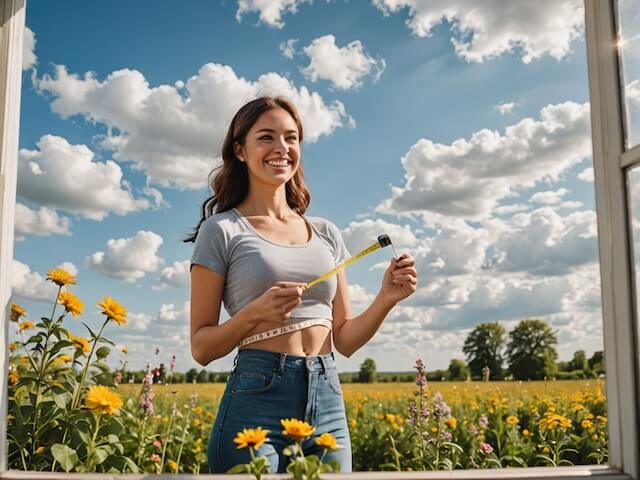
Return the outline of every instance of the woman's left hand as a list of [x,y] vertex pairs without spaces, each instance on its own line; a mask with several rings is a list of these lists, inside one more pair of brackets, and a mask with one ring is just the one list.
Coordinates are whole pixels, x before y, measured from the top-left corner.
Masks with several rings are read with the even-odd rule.
[[411,295],[416,291],[417,283],[417,275],[414,258],[409,254],[404,253],[400,256],[398,260],[392,259],[390,265],[385,271],[380,292],[385,299],[394,304]]

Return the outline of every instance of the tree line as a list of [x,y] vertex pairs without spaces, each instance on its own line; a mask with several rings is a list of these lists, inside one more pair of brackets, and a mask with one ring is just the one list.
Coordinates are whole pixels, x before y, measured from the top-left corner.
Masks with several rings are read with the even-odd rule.
[[[512,379],[517,380],[576,379],[592,378],[605,374],[605,368],[603,351],[597,351],[588,359],[584,350],[575,351],[570,361],[557,361],[556,346],[558,342],[556,334],[548,323],[539,319],[526,319],[521,321],[509,332],[498,322],[482,323],[476,326],[466,337],[462,349],[466,359],[455,358],[451,360],[448,368],[429,371],[426,378],[430,381],[461,380],[495,380]],[[400,382],[409,382],[414,380],[416,372],[377,372],[376,362],[369,357],[361,364],[358,372],[343,372],[339,374],[342,383]],[[206,383],[227,382],[229,372],[212,372],[204,369],[198,370],[193,368],[185,372],[167,372],[162,362],[154,371],[154,383]],[[122,383],[142,383],[146,371],[122,371]]]

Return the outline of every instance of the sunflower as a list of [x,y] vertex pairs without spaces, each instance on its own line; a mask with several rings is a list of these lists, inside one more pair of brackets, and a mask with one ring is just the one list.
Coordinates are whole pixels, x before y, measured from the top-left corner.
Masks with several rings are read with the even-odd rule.
[[332,450],[338,449],[337,441],[335,437],[329,433],[324,433],[316,439],[316,444],[327,449]]
[[267,439],[267,435],[269,432],[269,430],[263,430],[260,426],[255,429],[245,429],[244,428],[242,432],[238,432],[236,437],[233,442],[238,445],[237,448],[239,449],[243,448],[250,447],[258,449]]
[[126,325],[127,323],[126,314],[127,316],[127,310],[119,303],[115,300],[108,296],[105,296],[97,305],[103,309],[102,313],[120,325]]
[[70,313],[75,318],[82,314],[84,307],[83,302],[74,294],[67,290],[62,292],[61,292],[58,298],[59,303],[64,306],[66,312]]
[[51,281],[59,286],[63,286],[69,284],[76,284],[76,277],[72,275],[65,270],[60,268],[56,268],[48,270],[46,279]]
[[9,372],[8,377],[12,385],[15,385],[19,380],[19,375],[17,371],[15,370],[13,370]]
[[316,429],[306,422],[300,420],[294,419],[281,419],[281,423],[284,428],[283,434],[291,437],[297,440],[301,440],[312,435]]
[[89,341],[83,337],[72,335],[74,334],[69,334],[69,340],[77,347],[75,348],[81,349],[83,353],[88,353],[90,350]]
[[167,460],[166,464],[173,472],[177,472],[178,466],[178,464],[173,460]]
[[11,306],[11,321],[16,322],[18,322],[20,318],[26,314],[26,310],[18,304],[12,303]]
[[33,322],[30,321],[30,320],[26,320],[18,324],[19,328],[19,331],[21,331],[33,328]]
[[517,425],[519,422],[519,420],[517,416],[511,415],[506,418],[506,423],[511,426]]
[[457,425],[457,419],[454,417],[449,417],[449,418],[445,420],[445,424],[451,428],[451,429],[455,429]]
[[9,344],[9,350],[13,352],[14,351],[17,349],[17,345],[16,342],[13,342]]
[[54,360],[54,365],[57,366],[63,365],[63,364],[71,362],[73,359],[70,355],[66,354],[63,354],[59,356]]
[[85,401],[85,407],[97,413],[113,415],[117,413],[123,404],[122,398],[117,393],[113,392],[108,388],[104,386],[92,386],[88,392]]
[[127,346],[123,346],[121,349],[122,353],[127,354],[128,352],[128,348]]

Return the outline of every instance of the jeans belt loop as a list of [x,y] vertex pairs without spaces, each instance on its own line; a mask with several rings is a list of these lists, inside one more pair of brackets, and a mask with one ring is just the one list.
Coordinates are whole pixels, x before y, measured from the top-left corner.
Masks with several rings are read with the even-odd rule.
[[285,363],[287,355],[286,353],[281,353],[280,356],[278,370],[277,375],[278,373],[278,377],[282,377],[282,376],[284,372]]
[[322,368],[324,377],[326,381],[328,379],[328,375],[327,370],[326,359],[324,358],[325,357],[321,355],[317,358],[319,358]]
[[235,359],[234,357],[233,365],[231,370],[231,374],[233,374],[235,371],[237,367],[238,359],[240,353],[239,350],[236,354]]

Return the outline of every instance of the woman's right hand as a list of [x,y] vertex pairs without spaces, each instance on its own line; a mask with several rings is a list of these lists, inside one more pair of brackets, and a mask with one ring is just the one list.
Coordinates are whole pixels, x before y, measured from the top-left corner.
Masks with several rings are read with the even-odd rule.
[[250,303],[254,315],[251,316],[258,321],[265,321],[279,323],[285,323],[291,315],[291,311],[301,303],[301,297],[304,290],[305,283],[291,282],[277,282],[262,295]]

